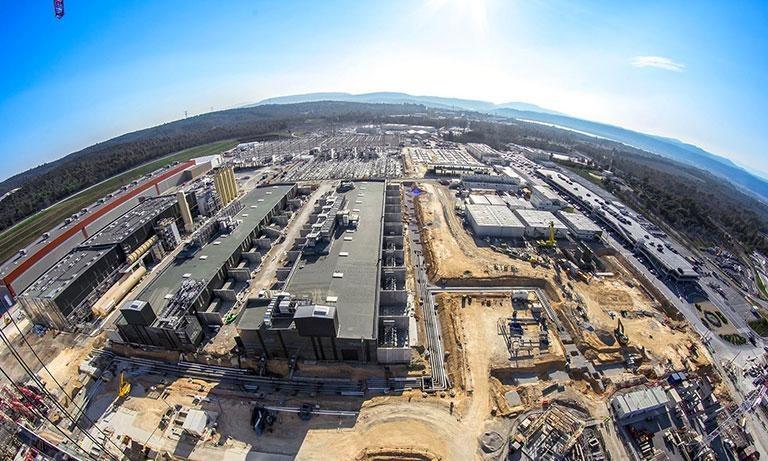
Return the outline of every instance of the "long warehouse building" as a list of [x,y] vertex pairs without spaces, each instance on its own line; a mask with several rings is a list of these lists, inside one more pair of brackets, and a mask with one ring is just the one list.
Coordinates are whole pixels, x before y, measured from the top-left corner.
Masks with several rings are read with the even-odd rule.
[[674,251],[670,244],[647,229],[637,220],[636,215],[619,202],[609,202],[599,197],[584,186],[573,180],[564,174],[552,170],[540,169],[536,172],[555,188],[572,198],[598,218],[609,226],[623,239],[648,258],[656,269],[679,281],[695,281],[700,277],[690,262]]
[[[298,190],[295,184],[257,187],[223,209],[212,222],[216,229],[201,228],[192,237],[193,241],[145,288],[132,300],[127,301],[121,308],[121,315],[116,324],[119,336],[125,342],[167,349],[188,351],[196,349],[202,340],[204,326],[220,325],[234,303],[233,282],[248,280],[261,261],[260,249],[267,249],[271,242],[264,234],[272,220],[283,212]],[[201,233],[205,234],[205,238],[195,239]],[[228,210],[238,210],[230,214]]]
[[400,185],[368,181],[354,183],[354,189],[324,198],[293,251],[289,252],[290,264],[278,273],[282,292],[271,299],[257,300],[244,313],[238,324],[239,340],[248,354],[267,357],[300,358],[315,360],[337,360],[388,363],[409,363],[411,354],[411,322],[408,312],[408,298],[405,284],[406,270],[404,263]]
[[[177,246],[180,241],[178,230],[175,231],[175,240],[161,235],[166,227],[174,228],[181,223],[176,197],[172,195],[145,199],[137,206],[105,227],[55,264],[17,298],[19,303],[33,322],[62,330],[74,330],[78,324],[88,321],[92,313],[90,309],[102,294],[121,276],[120,269],[140,261],[144,264],[150,257],[156,262],[169,250]],[[158,229],[158,224],[164,222],[163,229]]]
[[211,169],[211,158],[204,158],[187,161],[149,173],[142,178],[122,187],[119,191],[109,194],[90,206],[71,216],[5,262],[0,267],[0,306],[9,307],[14,304],[16,298],[58,261],[98,231],[137,205],[142,198],[157,196],[206,172]]

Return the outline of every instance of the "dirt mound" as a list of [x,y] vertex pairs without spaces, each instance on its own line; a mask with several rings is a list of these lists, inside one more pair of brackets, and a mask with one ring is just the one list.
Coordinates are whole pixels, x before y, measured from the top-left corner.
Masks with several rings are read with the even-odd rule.
[[599,338],[601,342],[608,346],[612,346],[616,343],[616,339],[613,333],[605,330],[597,330],[593,333]]
[[441,458],[429,452],[420,450],[401,448],[370,448],[362,451],[355,459],[357,461],[385,461],[389,460],[406,461],[436,461],[441,460]]

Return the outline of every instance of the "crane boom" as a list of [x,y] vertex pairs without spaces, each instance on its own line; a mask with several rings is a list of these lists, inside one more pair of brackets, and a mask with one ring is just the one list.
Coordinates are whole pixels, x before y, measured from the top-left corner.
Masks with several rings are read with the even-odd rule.
[[65,13],[64,6],[64,0],[55,0],[53,1],[54,7],[54,11],[56,19],[61,19],[63,18]]

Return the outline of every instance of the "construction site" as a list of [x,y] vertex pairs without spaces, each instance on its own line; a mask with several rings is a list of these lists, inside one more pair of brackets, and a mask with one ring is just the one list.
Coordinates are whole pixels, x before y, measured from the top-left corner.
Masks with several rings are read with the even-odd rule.
[[[4,383],[0,405],[5,416],[0,442],[23,459],[158,459],[242,460],[253,459],[456,460],[750,459],[751,437],[736,421],[762,401],[767,387],[756,375],[754,392],[737,401],[704,339],[664,293],[606,235],[604,223],[549,186],[533,161],[483,145],[442,142],[432,131],[406,126],[370,126],[325,130],[286,139],[246,142],[216,158],[189,162],[197,173],[135,203],[34,274],[2,331]],[[714,327],[718,309],[702,299],[698,315]]]

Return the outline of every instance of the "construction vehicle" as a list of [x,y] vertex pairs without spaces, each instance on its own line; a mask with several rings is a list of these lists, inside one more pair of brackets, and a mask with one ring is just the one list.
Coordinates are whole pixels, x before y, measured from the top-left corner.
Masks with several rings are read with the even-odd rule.
[[550,220],[549,227],[549,235],[547,240],[538,240],[537,245],[541,248],[554,248],[556,245],[555,233],[554,222]]
[[625,346],[629,343],[629,339],[625,332],[624,327],[619,317],[617,327],[614,331],[614,335],[621,346]]
[[300,419],[306,421],[311,419],[313,409],[312,405],[308,403],[304,403],[299,410],[299,411],[298,415]]
[[123,399],[129,395],[131,388],[131,384],[125,380],[123,371],[122,373],[121,371],[120,378],[120,382],[118,392],[118,398]]

